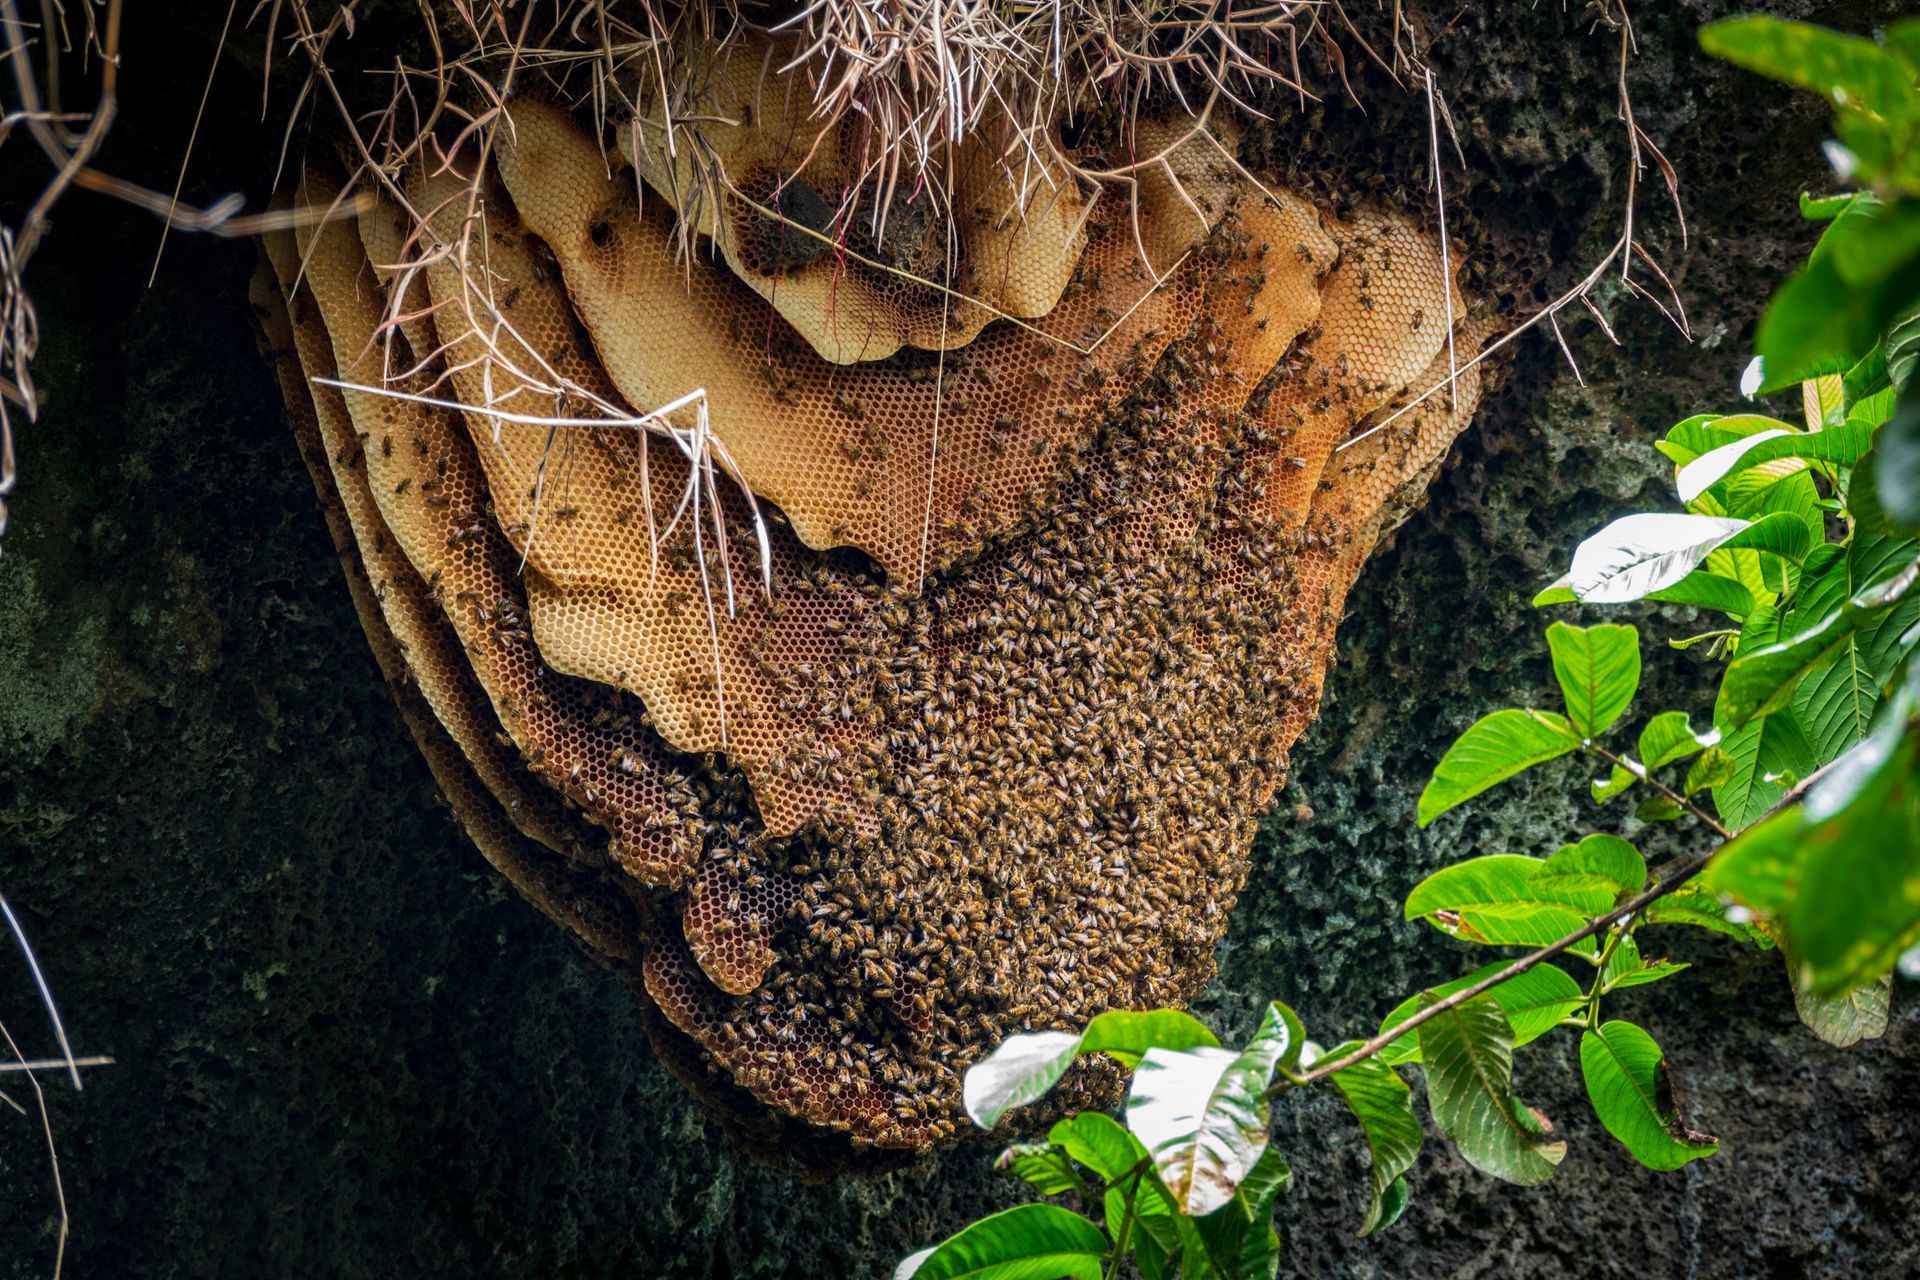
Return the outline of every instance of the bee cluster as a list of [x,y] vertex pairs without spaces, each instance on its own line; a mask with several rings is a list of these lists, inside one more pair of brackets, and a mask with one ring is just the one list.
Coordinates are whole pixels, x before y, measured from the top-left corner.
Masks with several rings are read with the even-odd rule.
[[[520,101],[490,167],[469,183],[452,166],[407,178],[407,200],[275,238],[255,297],[293,419],[377,655],[440,783],[479,847],[527,896],[633,984],[662,1059],[747,1140],[798,1161],[793,1134],[829,1134],[848,1153],[923,1151],[957,1132],[960,1072],[1010,1033],[1191,999],[1209,979],[1257,823],[1314,708],[1345,592],[1381,531],[1411,503],[1479,398],[1468,358],[1481,331],[1445,271],[1439,240],[1402,215],[1357,209],[1340,218],[1232,172],[1208,146],[1140,126],[1169,159],[1126,194],[1029,190],[968,177],[952,284],[899,281],[883,263],[768,249],[765,210],[799,210],[821,226],[844,184],[833,151],[726,97],[747,91],[723,77],[711,112],[713,151],[759,173],[738,208],[694,207],[668,158],[621,136],[637,175],[664,199],[637,201],[634,176],[566,111]],[[699,385],[709,418],[675,417],[682,448],[627,427],[555,425],[673,401]],[[1117,1077],[1096,1065],[1070,1079],[1062,1106],[1100,1100]],[[299,198],[324,208],[338,190],[316,167]],[[687,224],[714,255],[677,256]]]

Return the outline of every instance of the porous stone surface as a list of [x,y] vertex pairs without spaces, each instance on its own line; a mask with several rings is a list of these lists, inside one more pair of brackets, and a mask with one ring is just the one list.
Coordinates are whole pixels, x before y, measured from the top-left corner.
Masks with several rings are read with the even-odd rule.
[[[738,1157],[650,1056],[624,990],[502,886],[450,822],[381,688],[265,369],[252,357],[246,248],[173,236],[147,290],[157,224],[78,194],[34,267],[48,411],[20,434],[22,485],[0,561],[0,885],[34,939],[78,1052],[112,1054],[81,1094],[47,1080],[73,1229],[66,1274],[133,1276],[633,1275],[706,1278],[885,1276],[900,1255],[1018,1197],[971,1145],[882,1177],[808,1187]],[[1405,891],[1431,869],[1485,851],[1540,853],[1618,816],[1575,800],[1580,768],[1540,771],[1417,831],[1412,800],[1445,744],[1479,713],[1551,696],[1540,616],[1526,603],[1583,534],[1614,514],[1668,499],[1656,434],[1694,409],[1730,405],[1762,293],[1812,242],[1793,196],[1819,182],[1824,111],[1700,57],[1692,32],[1728,6],[1686,2],[1640,13],[1633,105],[1681,175],[1693,239],[1684,252],[1650,191],[1641,218],[1684,297],[1697,342],[1688,347],[1651,307],[1602,290],[1620,347],[1577,318],[1567,336],[1588,383],[1579,388],[1549,338],[1523,337],[1506,383],[1352,599],[1328,700],[1262,840],[1202,1014],[1229,1036],[1246,1033],[1266,997],[1288,999],[1323,1042],[1364,1030],[1411,989],[1469,969],[1477,958],[1397,918]],[[1723,1139],[1722,1154],[1667,1175],[1634,1167],[1585,1108],[1571,1045],[1548,1038],[1521,1055],[1520,1086],[1572,1142],[1559,1176],[1543,1189],[1500,1185],[1431,1143],[1413,1172],[1407,1217],[1376,1240],[1354,1239],[1365,1196],[1364,1143],[1330,1096],[1282,1103],[1274,1132],[1299,1178],[1279,1212],[1291,1274],[1514,1276],[1905,1274],[1920,1268],[1920,1200],[1909,1169],[1920,1131],[1920,993],[1903,984],[1888,1037],[1850,1052],[1826,1048],[1796,1026],[1777,961],[1713,939],[1674,938],[1687,974],[1619,1001],[1665,1045],[1693,1122]],[[1455,215],[1486,222],[1488,250],[1548,267],[1542,288],[1559,288],[1617,235],[1624,147],[1612,92],[1615,37],[1556,5],[1467,7],[1433,55],[1478,191]],[[225,5],[172,6],[166,29],[136,28],[109,169],[167,189]],[[53,1261],[53,1199],[36,1119],[0,1114],[0,1276],[44,1277]],[[254,182],[278,135],[256,124],[258,71],[244,49],[222,67],[186,190],[197,199]],[[1367,122],[1330,92],[1318,129],[1370,129],[1405,151],[1425,148],[1424,109],[1353,63]],[[1707,685],[1653,640],[1700,629],[1682,610],[1643,614],[1650,669],[1637,709],[1699,708]],[[10,958],[0,965],[0,1017],[30,1056],[53,1049],[26,975]],[[1786,4],[1773,9],[1857,29],[1888,18],[1895,6]],[[19,139],[6,151],[8,207],[35,184]],[[1637,834],[1654,851],[1686,837],[1663,829]]]

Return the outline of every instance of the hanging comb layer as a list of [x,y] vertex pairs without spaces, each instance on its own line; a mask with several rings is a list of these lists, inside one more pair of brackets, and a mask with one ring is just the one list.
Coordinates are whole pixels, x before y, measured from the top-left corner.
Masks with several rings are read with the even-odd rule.
[[[494,160],[408,177],[397,197],[275,250],[301,373],[353,384],[343,391],[288,378],[289,406],[330,423],[326,475],[343,509],[343,560],[369,568],[375,649],[413,669],[426,753],[462,811],[499,809],[468,824],[490,858],[634,984],[662,1057],[740,1133],[836,1132],[849,1150],[924,1150],[957,1132],[960,1073],[1012,1032],[1187,1001],[1208,981],[1258,820],[1317,704],[1344,600],[1369,550],[1414,501],[1477,402],[1480,323],[1446,275],[1438,240],[1402,214],[1367,210],[1334,219],[1293,194],[1260,189],[1199,143],[1139,170],[1137,192],[1076,185],[1057,207],[1030,204],[1045,183],[984,198],[980,226],[933,228],[966,248],[958,259],[916,259],[905,221],[889,252],[941,277],[882,322],[866,276],[766,237],[796,221],[851,235],[827,214],[859,186],[843,135],[807,137],[765,104],[713,124],[704,156],[731,157],[726,200],[699,206],[691,174],[627,141],[637,177],[566,112],[514,101]],[[1055,1104],[1099,1105],[1120,1078],[1100,1068],[1072,1072]],[[994,255],[1023,274],[987,302],[977,271]],[[848,313],[821,309],[820,280],[847,288]],[[992,148],[963,154],[953,190],[991,182],[966,168]],[[313,171],[304,200],[325,206],[336,189]],[[771,193],[752,195],[753,166],[782,174]],[[744,104],[744,79],[701,91]],[[1142,126],[1142,150],[1178,136]]]

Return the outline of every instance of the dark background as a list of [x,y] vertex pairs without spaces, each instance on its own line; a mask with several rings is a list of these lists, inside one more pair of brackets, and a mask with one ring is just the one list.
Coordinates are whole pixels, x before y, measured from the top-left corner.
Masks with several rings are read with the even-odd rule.
[[[0,885],[30,929],[79,1052],[114,1055],[81,1095],[48,1080],[74,1229],[68,1276],[885,1276],[899,1256],[1016,1197],[975,1145],[884,1177],[807,1187],[737,1157],[652,1059],[621,988],[501,885],[450,822],[382,690],[251,331],[245,299],[251,246],[174,234],[149,288],[159,223],[83,192],[70,196],[29,279],[43,321],[41,422],[19,428],[21,487],[0,561]],[[1542,771],[1417,831],[1412,800],[1444,745],[1478,713],[1550,695],[1541,618],[1526,603],[1584,534],[1614,514],[1671,502],[1656,435],[1694,410],[1730,406],[1763,294],[1812,244],[1794,197],[1821,184],[1825,108],[1704,59],[1693,33],[1720,4],[1646,5],[1631,77],[1638,118],[1679,170],[1693,237],[1682,251],[1654,171],[1640,217],[1684,296],[1696,340],[1690,346],[1648,306],[1602,291],[1622,346],[1575,319],[1568,334],[1589,384],[1579,388],[1549,338],[1532,334],[1420,510],[1376,559],[1354,595],[1326,708],[1265,831],[1202,1017],[1242,1035],[1267,997],[1288,999],[1324,1042],[1362,1031],[1415,986],[1464,972],[1476,959],[1398,919],[1405,891],[1430,869],[1480,852],[1542,852],[1622,815],[1574,801],[1581,768]],[[1713,938],[1672,937],[1690,972],[1618,1003],[1663,1042],[1693,1122],[1723,1139],[1721,1154],[1668,1175],[1635,1167],[1584,1106],[1570,1044],[1549,1038],[1522,1056],[1518,1079],[1572,1144],[1557,1179],[1530,1191],[1491,1181],[1432,1143],[1413,1170],[1407,1217],[1376,1240],[1355,1240],[1366,1191],[1364,1143],[1330,1096],[1287,1101],[1275,1128],[1299,1182],[1280,1210],[1290,1273],[1314,1276],[1892,1276],[1920,1269],[1920,1015],[1905,983],[1886,1039],[1842,1053],[1797,1028],[1778,961]],[[1617,234],[1625,149],[1612,86],[1617,40],[1577,7],[1484,3],[1422,10],[1469,163],[1456,208],[1502,284],[1563,289]],[[170,189],[226,6],[134,2],[126,48],[122,121],[102,166]],[[1354,62],[1364,115],[1328,90],[1325,116],[1283,122],[1274,139],[1336,187],[1363,169],[1415,173],[1427,147],[1424,108]],[[257,36],[223,62],[186,185],[189,199],[266,191],[279,142],[278,119],[262,124]],[[0,1278],[50,1274],[53,1202],[37,1120],[0,1110]],[[1684,610],[1643,617],[1650,668],[1637,713],[1696,703],[1709,685],[1656,640],[1700,629]],[[54,1049],[33,993],[11,955],[0,962],[0,1016],[31,1057]],[[0,156],[9,221],[46,176],[19,137]],[[1858,31],[1900,6],[1770,5]],[[1661,830],[1640,835],[1651,850],[1686,836]]]

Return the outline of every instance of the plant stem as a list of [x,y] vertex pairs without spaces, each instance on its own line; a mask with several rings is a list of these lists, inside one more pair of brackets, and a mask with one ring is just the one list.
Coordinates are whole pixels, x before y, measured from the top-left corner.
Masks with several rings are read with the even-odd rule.
[[1653,776],[1653,771],[1643,766],[1638,770],[1631,768],[1620,756],[1592,742],[1583,744],[1586,752],[1614,766],[1626,769],[1715,832],[1723,842],[1732,838],[1733,833],[1709,813]]
[[1116,1280],[1122,1260],[1129,1252],[1131,1236],[1136,1218],[1136,1206],[1146,1166],[1143,1162],[1136,1166],[1131,1175],[1132,1186],[1126,1197],[1122,1220],[1119,1231],[1114,1236],[1115,1241],[1106,1272],[1106,1280]]
[[[1349,1053],[1272,1087],[1269,1094],[1296,1085],[1309,1085],[1378,1054],[1385,1047],[1422,1024],[1555,957],[1577,943],[1594,936],[1668,894],[1701,871],[1720,850],[1718,845],[1683,862],[1671,875],[1583,927],[1520,958],[1498,972],[1416,1012],[1411,1017],[1367,1041]],[[1713,827],[1724,833],[1724,829],[1715,821]]]

